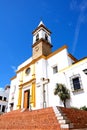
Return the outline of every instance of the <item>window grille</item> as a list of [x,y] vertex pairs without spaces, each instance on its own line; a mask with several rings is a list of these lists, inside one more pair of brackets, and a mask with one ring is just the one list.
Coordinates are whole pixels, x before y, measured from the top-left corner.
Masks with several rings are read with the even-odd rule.
[[81,78],[79,74],[75,75],[74,75],[70,77],[70,80],[71,88],[73,91],[77,90],[81,90],[82,88],[82,83]]

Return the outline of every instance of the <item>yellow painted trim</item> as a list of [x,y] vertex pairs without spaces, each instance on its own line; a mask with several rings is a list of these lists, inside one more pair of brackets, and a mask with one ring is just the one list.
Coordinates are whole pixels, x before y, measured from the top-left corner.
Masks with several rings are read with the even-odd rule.
[[34,108],[35,106],[35,83],[34,83],[36,79],[35,78],[35,74],[34,76],[35,72],[35,65],[34,63],[31,67],[31,72],[32,70],[31,74],[32,72],[32,79],[30,81],[23,83],[23,71],[20,72],[20,78],[19,85],[19,89],[18,94],[19,92],[18,101],[17,109],[20,109],[21,108],[22,94],[22,89],[23,87],[27,87],[28,85],[32,84],[31,93],[32,91],[32,98],[29,100],[31,100],[30,103],[31,101]]
[[78,61],[74,56],[69,53],[68,56],[73,60],[76,62]]
[[22,95],[22,87],[19,87],[19,91],[18,94],[19,92],[18,98],[18,102],[17,109],[20,109],[21,107]]
[[31,83],[37,79],[35,78],[31,79],[30,81],[23,83],[22,83],[18,86],[22,86],[22,87],[27,85]]
[[29,63],[23,67],[16,71],[16,73],[20,73],[18,72],[22,71],[28,67],[33,64],[35,64],[35,62],[36,62],[42,58],[46,59],[47,58],[43,55],[39,57],[38,58],[33,60]]
[[20,74],[19,85],[23,83],[23,71],[21,71]]
[[32,82],[31,95],[30,102],[34,108],[36,105],[36,87],[35,82]]
[[46,57],[47,56],[42,55],[39,57],[35,59],[34,59],[28,64],[16,71],[18,72],[15,73],[19,73],[19,72],[24,70],[26,68],[33,64],[35,64],[35,62],[36,62],[42,58],[47,59],[48,59],[61,51],[66,48],[68,47],[65,45],[63,46],[57,50],[53,52]]
[[68,47],[65,45],[63,46],[49,55],[47,56],[47,60],[48,59],[56,54],[60,52],[66,48]]
[[47,57],[43,55],[41,55],[41,56],[33,60],[34,62],[34,63],[43,58],[43,59],[47,59]]
[[75,66],[76,66],[82,62],[86,61],[87,59],[87,58],[83,58],[85,59],[82,59],[76,62],[76,63],[69,66],[59,71],[58,73],[61,72],[65,71]]
[[[29,63],[23,67],[19,69],[16,73],[18,73],[22,71],[31,65],[33,65],[33,63],[35,67],[35,61],[36,62],[41,59],[42,59],[42,58],[46,60],[58,53],[67,48],[67,46],[65,45],[63,46],[57,50],[53,52],[46,57],[47,56],[42,55],[39,57],[35,59],[34,59]],[[70,54],[68,56],[71,58],[75,61],[77,60]],[[32,76],[32,78],[35,78],[35,73],[33,73]],[[12,78],[12,81],[15,77],[16,78],[16,76]]]
[[32,79],[35,78],[35,64],[33,64],[31,69],[32,71],[31,70]]
[[26,65],[15,72],[18,73],[21,71],[22,71],[27,68],[35,62],[32,61]]

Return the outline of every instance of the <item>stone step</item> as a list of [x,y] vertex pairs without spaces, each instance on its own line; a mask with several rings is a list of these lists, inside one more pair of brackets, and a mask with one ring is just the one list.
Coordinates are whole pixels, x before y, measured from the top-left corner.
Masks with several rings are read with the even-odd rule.
[[67,120],[62,119],[62,120],[57,121],[61,124],[66,124],[71,123],[69,122],[71,121]]
[[67,117],[65,116],[57,116],[58,121],[59,120],[63,120],[63,119],[67,120]]
[[64,128],[66,129],[71,128],[72,130],[73,126],[73,123],[69,123],[71,124],[61,124],[61,128],[65,129]]

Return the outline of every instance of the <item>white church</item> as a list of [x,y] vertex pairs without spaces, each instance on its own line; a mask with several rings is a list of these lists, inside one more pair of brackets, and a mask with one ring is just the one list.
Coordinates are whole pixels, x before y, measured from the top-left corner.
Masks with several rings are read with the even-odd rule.
[[18,66],[15,76],[11,78],[10,91],[8,107],[8,111],[19,109],[24,109],[31,108],[32,110],[37,109],[53,106],[63,106],[63,104],[60,99],[57,95],[54,95],[54,90],[56,86],[57,82],[58,83],[66,84],[65,85],[70,91],[70,99],[67,103],[67,107],[78,107],[87,106],[87,57],[84,58],[80,60],[78,60],[72,55],[68,52],[68,49],[66,45],[65,45],[53,52],[52,53],[51,31],[44,25],[42,21],[41,21],[36,29],[32,32],[33,36],[32,52],[32,56],[23,63],[22,64]]

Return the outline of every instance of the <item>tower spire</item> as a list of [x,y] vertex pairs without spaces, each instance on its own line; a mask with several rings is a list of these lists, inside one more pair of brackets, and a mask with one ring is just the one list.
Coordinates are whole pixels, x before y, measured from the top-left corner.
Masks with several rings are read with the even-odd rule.
[[40,25],[44,25],[45,26],[42,20],[41,20],[38,26],[39,28]]

